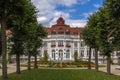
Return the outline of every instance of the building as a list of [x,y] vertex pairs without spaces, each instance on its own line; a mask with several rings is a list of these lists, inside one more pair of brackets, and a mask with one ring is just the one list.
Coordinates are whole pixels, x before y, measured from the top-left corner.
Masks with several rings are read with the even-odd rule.
[[[39,53],[38,59],[42,57],[44,57],[44,53],[47,53],[49,58],[48,60],[55,61],[74,61],[74,54],[77,53],[78,55],[78,59],[84,60],[88,60],[89,55],[88,51],[89,53],[89,47],[85,45],[85,43],[81,37],[82,36],[80,36],[83,29],[84,28],[74,27],[76,28],[70,27],[70,25],[65,24],[65,20],[61,17],[59,17],[58,20],[57,20],[55,25],[53,25],[49,28],[45,28],[46,32],[48,33],[47,37],[43,39],[43,46],[38,49]],[[114,54],[111,55],[111,57],[114,63],[116,63],[120,65],[120,51],[114,51]],[[99,56],[99,60],[100,64],[102,62],[103,64],[104,58],[106,61],[106,57],[102,56],[99,53],[98,58]],[[95,52],[93,48],[91,52],[91,58],[93,62],[95,58]],[[25,55],[21,55],[21,62],[27,60],[27,56]],[[12,31],[8,30],[6,31],[6,35],[9,35],[12,33],[10,32]],[[13,54],[12,58],[15,62],[15,54],[14,56]],[[9,37],[7,36],[9,39],[10,35]],[[7,46],[10,47],[12,46]],[[34,59],[33,57],[32,60]],[[11,44],[10,42],[9,44]]]
[[77,53],[78,54],[78,58],[80,59],[83,58],[87,58],[88,56],[87,52],[88,50],[87,46],[85,46],[85,44],[80,35],[81,31],[82,33],[83,28],[74,27],[76,28],[70,27],[70,25],[66,25],[65,22],[65,20],[61,17],[59,17],[58,20],[57,20],[55,25],[52,25],[52,27],[44,29],[47,31],[48,35],[47,37],[43,39],[43,48],[42,46],[39,50],[41,54],[42,57],[44,57],[44,53],[47,53],[49,58],[49,60],[54,60],[58,61],[61,60],[65,61],[66,60],[74,60],[74,53]]
[[[74,61],[74,53],[77,53],[78,55],[78,59],[87,60],[88,60],[89,55],[88,51],[89,53],[89,47],[85,45],[85,43],[81,37],[82,36],[80,36],[83,29],[83,28],[78,27],[72,28],[74,27],[70,27],[70,25],[65,24],[65,20],[61,17],[60,16],[56,22],[56,24],[51,26],[50,28],[46,28],[45,30],[47,31],[48,35],[47,37],[43,39],[43,48],[42,46],[39,50],[41,58],[42,57],[44,57],[44,53],[47,53],[49,58],[49,60],[56,61]],[[117,61],[119,56],[116,55],[119,53],[114,52],[111,57],[115,64],[116,63],[120,61]],[[106,57],[102,56],[98,51],[99,63],[103,63],[104,59],[106,62]],[[96,50],[92,49],[91,54],[91,58],[94,63],[95,57],[95,51]]]

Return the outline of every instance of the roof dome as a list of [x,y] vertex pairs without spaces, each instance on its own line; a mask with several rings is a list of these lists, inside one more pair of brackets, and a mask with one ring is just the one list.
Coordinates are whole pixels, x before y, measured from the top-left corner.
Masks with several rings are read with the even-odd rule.
[[60,25],[64,25],[65,24],[65,20],[61,17],[59,17],[57,21],[57,24]]

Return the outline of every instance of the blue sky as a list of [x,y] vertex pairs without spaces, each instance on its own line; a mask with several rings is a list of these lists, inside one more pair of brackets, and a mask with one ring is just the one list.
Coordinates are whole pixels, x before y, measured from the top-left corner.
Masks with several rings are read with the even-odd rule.
[[46,27],[50,27],[51,25],[56,24],[56,20],[60,17],[61,14],[64,19],[65,19],[66,23],[67,24],[68,24],[72,27],[84,27],[86,25],[87,21],[87,20],[89,16],[90,15],[95,12],[101,7],[102,7],[103,1],[104,0],[32,0],[33,4],[35,5],[39,12],[38,11],[37,18],[38,22],[42,24]]

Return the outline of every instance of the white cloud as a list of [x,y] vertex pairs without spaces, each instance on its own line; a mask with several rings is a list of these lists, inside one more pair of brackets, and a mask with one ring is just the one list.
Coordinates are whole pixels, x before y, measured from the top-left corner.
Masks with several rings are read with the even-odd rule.
[[72,9],[68,11],[68,12],[58,11],[57,12],[56,7],[59,5],[69,7],[70,7],[76,4],[84,4],[89,1],[91,0],[31,0],[38,10],[39,12],[37,14],[38,19],[37,17],[37,19],[39,23],[43,24],[45,26],[50,26],[56,23],[56,19],[62,15],[64,19],[65,17],[66,22],[68,20],[70,23],[67,24],[73,23],[70,25],[75,26],[80,25],[80,26],[85,24],[84,21],[82,23],[81,20],[72,20],[68,19],[70,18],[70,13],[69,12],[71,11],[72,12],[73,11],[74,13],[75,9]]
[[[66,18],[63,17],[65,21],[65,24],[70,25],[72,27],[83,27],[87,24],[87,20],[84,19],[80,20],[73,20]],[[49,25],[53,25],[56,24],[56,20],[59,18],[57,17],[55,18],[51,21]]]
[[87,18],[95,12],[87,12],[89,13],[84,13],[80,16],[84,16],[84,19],[89,19]]
[[90,1],[91,0],[78,0],[79,4],[84,4]]
[[70,17],[70,14],[69,13],[65,13],[61,11],[57,11],[53,13],[53,16],[55,17],[52,17],[48,25],[46,26],[50,26],[56,24],[56,20],[61,16],[66,20]]
[[76,12],[78,10],[74,9],[69,9],[66,11],[71,12]]
[[44,23],[48,21],[47,17],[43,17],[45,16],[41,17],[38,17],[37,20],[39,22]]
[[99,4],[94,4],[92,5],[96,8],[100,8],[102,6]]
[[57,4],[58,4],[69,7],[77,3],[77,0],[55,0],[57,1],[53,0],[54,3]]
[[88,20],[83,20],[85,19],[81,20],[68,20],[66,23],[70,25],[72,26],[70,27],[84,27],[86,25],[87,21]]

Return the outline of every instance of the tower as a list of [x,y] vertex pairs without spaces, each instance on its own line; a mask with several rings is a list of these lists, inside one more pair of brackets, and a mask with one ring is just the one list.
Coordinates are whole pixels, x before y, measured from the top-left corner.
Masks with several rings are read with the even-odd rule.
[[65,24],[65,20],[60,16],[57,21],[57,25],[64,25]]

